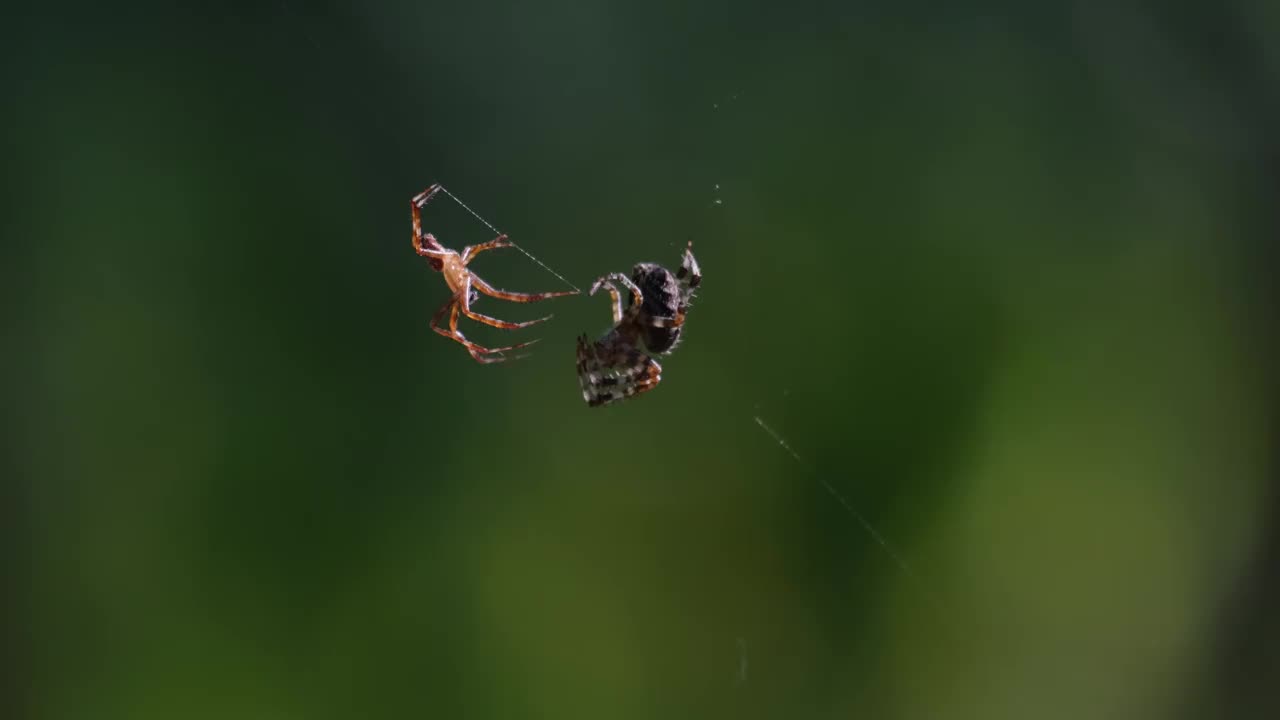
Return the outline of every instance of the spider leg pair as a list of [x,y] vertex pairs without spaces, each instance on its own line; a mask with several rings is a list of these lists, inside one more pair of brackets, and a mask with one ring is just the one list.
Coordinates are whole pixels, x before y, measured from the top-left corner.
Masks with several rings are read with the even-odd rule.
[[[472,246],[466,246],[461,253],[444,247],[431,233],[423,233],[421,225],[421,210],[443,187],[436,183],[414,197],[411,202],[413,237],[413,245],[418,255],[425,257],[432,268],[442,274],[452,294],[431,319],[432,330],[463,345],[475,360],[485,364],[504,361],[508,358],[501,353],[517,350],[533,344],[534,340],[503,347],[488,348],[468,340],[458,328],[458,320],[460,315],[489,326],[509,330],[520,329],[551,319],[551,315],[524,322],[508,322],[475,312],[471,307],[481,293],[499,299],[520,303],[530,303],[552,298],[578,294],[576,290],[526,294],[497,289],[468,269],[468,265],[481,253],[495,249],[514,246],[505,233],[487,242]],[[443,327],[441,322],[448,313],[448,327]]]
[[[700,269],[692,253],[690,241],[683,255],[681,267],[674,273],[654,263],[636,264],[630,278],[620,273],[611,273],[596,280],[588,293],[593,295],[602,288],[610,292],[613,326],[601,339],[593,343],[584,335],[577,339],[577,368],[584,401],[592,407],[608,404],[652,390],[661,380],[661,367],[653,356],[671,354],[681,338],[685,317],[693,296],[701,281]],[[624,307],[619,284],[630,293],[629,304]]]

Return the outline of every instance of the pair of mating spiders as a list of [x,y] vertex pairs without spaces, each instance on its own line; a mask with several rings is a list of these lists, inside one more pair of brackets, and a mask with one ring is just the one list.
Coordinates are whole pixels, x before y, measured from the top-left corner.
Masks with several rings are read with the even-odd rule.
[[[670,354],[678,344],[689,304],[701,280],[699,267],[691,251],[692,240],[684,252],[680,269],[674,273],[655,263],[635,264],[631,278],[616,272],[598,278],[588,291],[591,296],[603,287],[611,295],[613,327],[600,339],[592,343],[585,334],[577,339],[577,369],[584,400],[591,406],[601,406],[654,389],[661,379],[661,367],[653,356]],[[496,348],[486,348],[468,340],[458,328],[459,315],[501,329],[520,329],[551,319],[551,315],[526,322],[507,322],[475,312],[470,308],[481,293],[500,299],[522,303],[578,294],[577,290],[528,294],[511,292],[495,288],[467,268],[471,261],[481,252],[515,245],[503,234],[483,244],[465,247],[461,253],[444,247],[432,234],[421,232],[421,210],[443,187],[436,183],[411,200],[414,249],[425,258],[434,270],[441,272],[452,294],[431,319],[432,330],[463,345],[477,362],[488,364],[508,359],[503,353],[529,346],[537,340]],[[630,292],[629,304],[624,307],[618,284]],[[447,312],[449,316],[447,329],[440,324]]]

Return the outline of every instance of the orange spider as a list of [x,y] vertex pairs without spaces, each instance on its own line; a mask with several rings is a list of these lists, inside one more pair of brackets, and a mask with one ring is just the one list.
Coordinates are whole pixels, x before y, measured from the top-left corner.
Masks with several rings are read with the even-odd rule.
[[[471,311],[471,305],[481,293],[500,299],[521,303],[529,303],[560,296],[575,295],[578,291],[565,291],[531,294],[515,293],[495,288],[466,268],[476,255],[487,250],[513,246],[505,234],[482,244],[464,247],[462,253],[443,247],[432,234],[421,232],[421,210],[442,187],[436,183],[412,199],[413,246],[418,254],[425,257],[433,269],[442,273],[452,295],[431,319],[431,327],[434,331],[463,345],[475,360],[482,363],[500,362],[508,359],[500,353],[529,346],[538,340],[497,348],[486,348],[467,340],[457,326],[459,314],[486,325],[508,330],[524,328],[551,319],[551,315],[526,322],[507,322]],[[446,312],[450,314],[448,330],[440,326],[440,321]]]

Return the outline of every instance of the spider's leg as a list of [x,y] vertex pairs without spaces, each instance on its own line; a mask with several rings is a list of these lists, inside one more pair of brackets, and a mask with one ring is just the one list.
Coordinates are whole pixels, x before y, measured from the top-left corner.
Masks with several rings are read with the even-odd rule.
[[692,297],[695,291],[700,284],[702,278],[699,266],[691,251],[692,241],[690,239],[683,255],[681,267],[676,273],[676,277],[680,285],[682,300],[685,304]]
[[439,184],[435,184],[420,193],[411,200],[411,205],[413,236],[413,246],[419,255],[437,258],[443,257],[446,253],[441,249],[436,249],[441,247],[434,237],[429,234],[423,234],[421,224],[421,209],[437,193],[443,188]]
[[451,339],[455,339],[456,330],[453,334],[439,325],[440,321],[445,313],[453,308],[455,299],[451,297],[439,308],[430,320],[430,326],[432,330],[442,335]]
[[455,302],[450,319],[450,329],[460,338],[474,358],[481,362],[499,362],[507,358],[482,358],[479,354],[499,354],[509,351],[518,350],[539,342],[539,338],[509,346],[490,348],[484,347],[467,340],[457,326],[460,311],[464,312],[462,302]]
[[[629,278],[621,273],[614,272],[597,279],[593,285],[589,294],[593,294],[601,286],[612,287],[612,282],[616,281],[626,287],[631,294],[631,305],[625,310],[625,315],[633,318],[639,315],[644,302],[644,297],[642,292],[636,284]],[[614,324],[616,325],[622,321],[624,313],[617,291],[610,290],[615,302],[614,315]]]
[[443,189],[441,185],[437,183],[432,185],[414,197],[411,201],[415,209],[419,209],[424,206],[439,192]]
[[[457,328],[457,321],[459,310],[455,298],[451,298],[434,314],[429,325],[433,331],[462,345],[474,356],[477,350],[485,349],[468,340]],[[450,311],[449,328],[440,327],[440,321],[445,311]]]
[[472,311],[470,305],[476,298],[476,293],[474,285],[475,276],[468,271],[468,276],[464,281],[464,289],[457,295],[460,299],[461,313],[467,317],[478,322],[498,328],[511,330],[524,328],[551,319],[552,315],[524,322],[510,322],[497,319]]
[[611,308],[613,323],[615,326],[621,323],[623,318],[623,308],[620,294],[616,287],[609,281],[601,278],[591,287],[589,294],[594,294],[599,288],[604,287],[609,292],[612,302]]
[[502,234],[493,240],[478,245],[465,247],[462,252],[462,259],[464,265],[468,264],[477,255],[482,252],[494,249],[506,247],[512,247],[514,244],[508,240],[507,234]]
[[498,328],[511,330],[524,328],[552,319],[551,315],[524,322],[511,322],[499,320],[464,308],[461,312],[467,317],[478,322]]
[[[468,351],[474,359],[482,364],[488,364],[507,361],[509,358],[501,354],[504,351],[509,351],[530,345],[538,341],[536,340],[514,346],[503,348],[485,348],[478,346],[474,346],[468,347]],[[528,355],[516,355],[513,359],[522,359]]]
[[534,302],[551,298],[579,294],[578,291],[559,291],[530,294],[511,292],[495,288],[477,276],[472,273],[471,280],[473,285],[481,292],[493,297],[514,302],[525,303]]
[[594,282],[588,294],[592,294],[602,286],[609,286],[612,281],[617,281],[631,293],[633,306],[638,307],[642,305],[644,301],[643,294],[637,285],[628,277],[621,273],[613,272],[599,278]]
[[[435,314],[431,321],[431,327],[433,331],[462,345],[466,348],[473,358],[482,363],[504,362],[507,358],[502,356],[494,357],[487,357],[490,355],[519,349],[535,343],[536,339],[531,341],[510,346],[497,348],[486,348],[470,341],[457,328],[460,306],[455,298],[450,298]],[[450,311],[449,327],[447,329],[438,325],[445,311]]]

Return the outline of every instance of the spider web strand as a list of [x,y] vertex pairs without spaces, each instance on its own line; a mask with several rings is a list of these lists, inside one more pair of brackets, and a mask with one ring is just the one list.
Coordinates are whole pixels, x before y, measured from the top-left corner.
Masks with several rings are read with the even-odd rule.
[[[527,257],[545,270],[576,291],[581,293],[581,289],[538,259],[518,244],[508,238],[512,245]],[[502,235],[503,233],[445,188],[442,184],[439,189],[465,210],[497,235]]]
[[[864,529],[882,548],[885,552],[901,569],[905,573],[915,581],[920,582],[919,577],[905,560],[898,554],[894,548],[878,530],[860,513],[824,478],[815,472],[815,477],[823,487]],[[805,469],[805,463],[796,451],[775,431],[760,416],[753,416],[754,421],[763,430],[789,454],[801,467]]]

